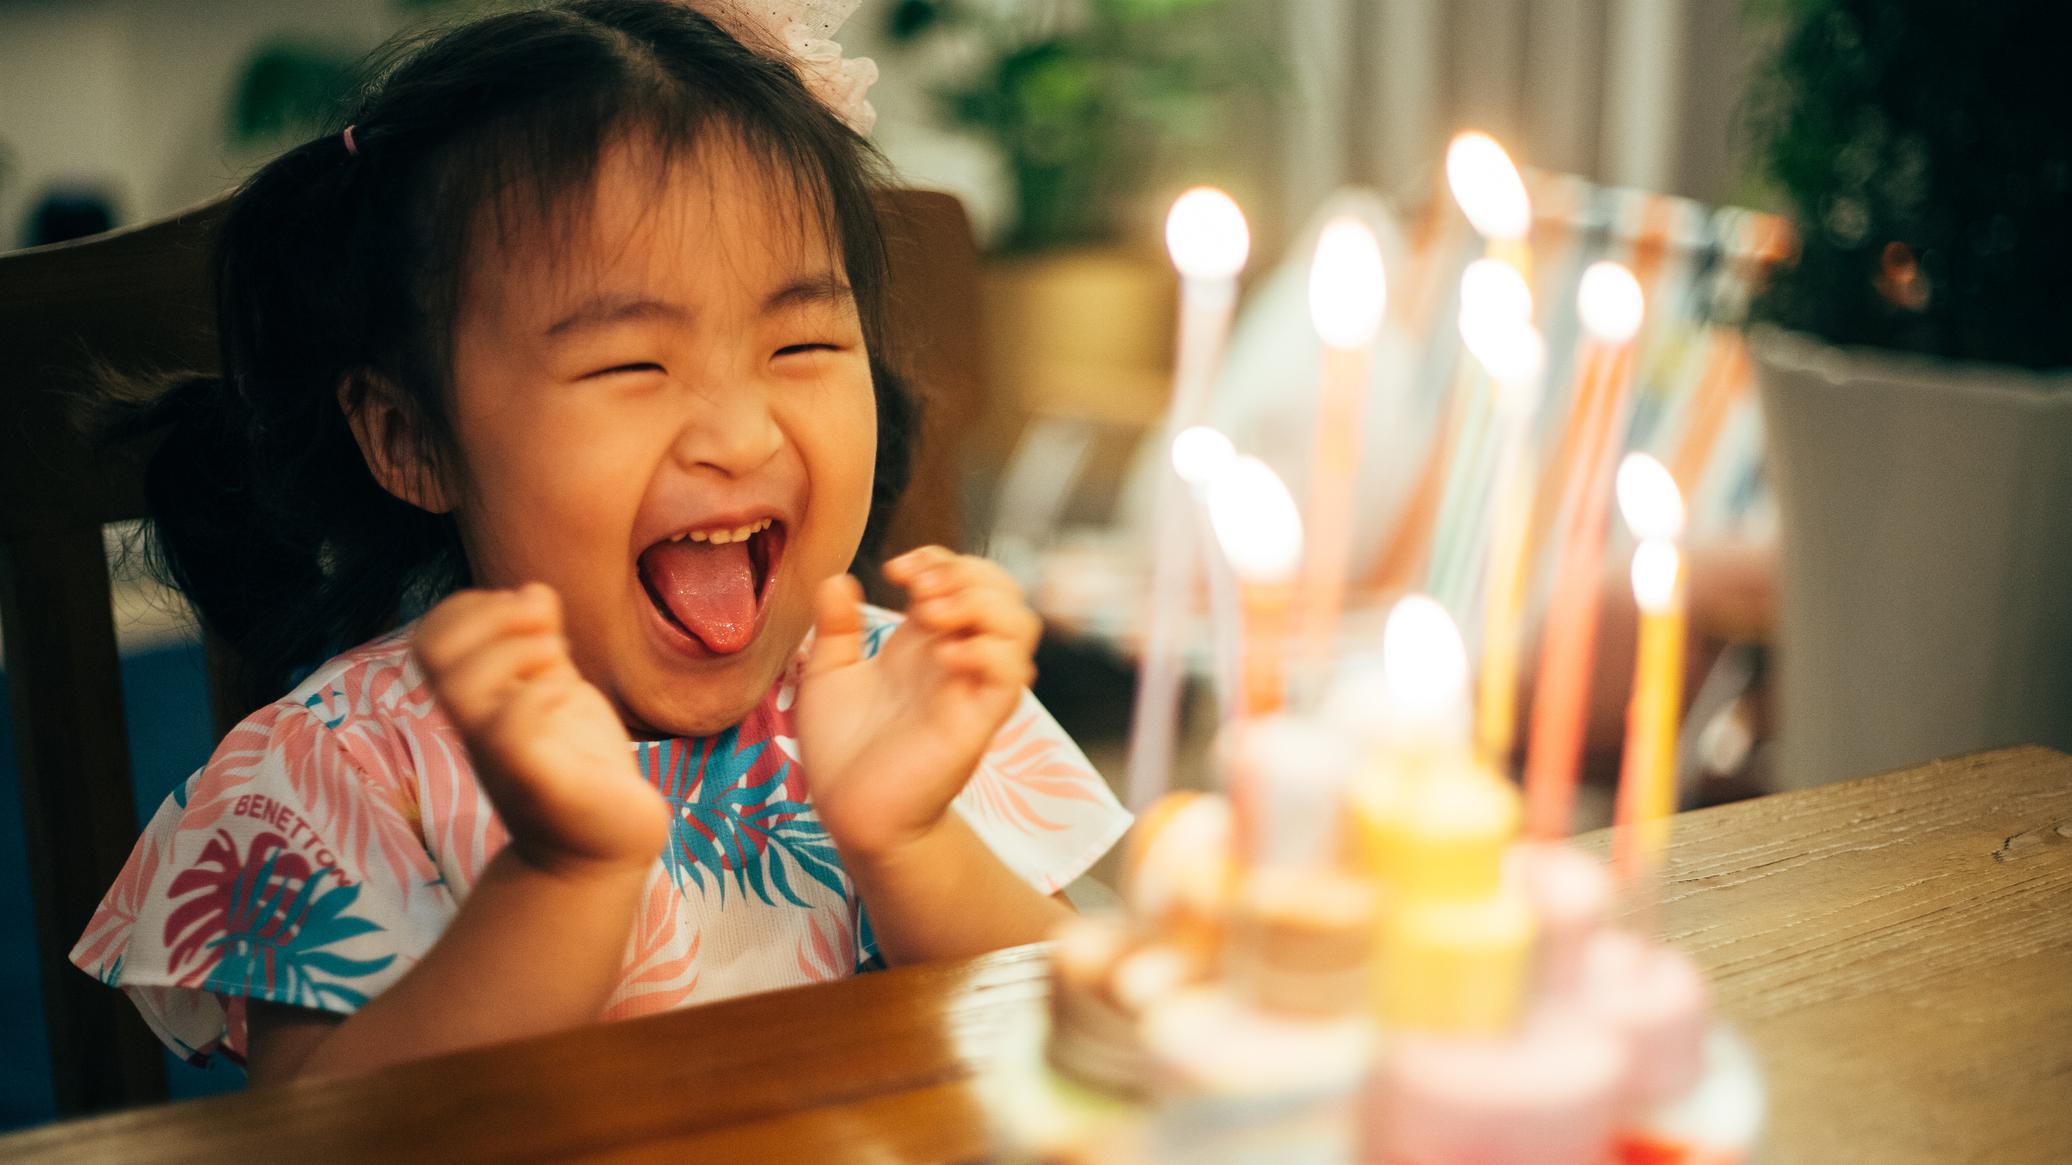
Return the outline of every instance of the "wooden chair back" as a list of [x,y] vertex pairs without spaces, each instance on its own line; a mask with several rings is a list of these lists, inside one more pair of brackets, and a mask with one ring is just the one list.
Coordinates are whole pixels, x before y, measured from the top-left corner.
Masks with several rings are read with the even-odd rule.
[[[126,1000],[68,965],[65,958],[139,834],[102,527],[142,516],[143,449],[97,450],[78,433],[73,406],[101,365],[124,370],[214,370],[218,362],[209,271],[212,242],[228,201],[219,199],[166,219],[87,240],[0,255],[0,649],[10,681],[39,958],[57,1107],[62,1116],[163,1099],[167,1084],[160,1048]],[[954,197],[929,191],[893,191],[881,203],[892,255],[892,336],[924,410],[911,488],[890,529],[887,549],[960,541],[956,439],[977,417],[981,379],[979,262],[969,221]],[[277,693],[234,691],[235,664],[210,647],[211,702],[221,731]]]

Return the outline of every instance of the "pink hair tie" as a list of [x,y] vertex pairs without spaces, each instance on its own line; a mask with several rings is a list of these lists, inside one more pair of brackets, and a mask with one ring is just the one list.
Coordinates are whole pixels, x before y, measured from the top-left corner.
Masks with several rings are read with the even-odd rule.
[[349,155],[357,157],[359,152],[354,137],[354,125],[349,125],[342,131],[342,138],[344,146]]

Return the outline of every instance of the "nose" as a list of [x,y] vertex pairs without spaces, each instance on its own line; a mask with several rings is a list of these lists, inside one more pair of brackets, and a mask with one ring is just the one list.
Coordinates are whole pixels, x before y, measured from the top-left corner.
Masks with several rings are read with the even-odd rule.
[[775,457],[783,442],[783,435],[764,389],[754,383],[714,384],[697,390],[673,447],[674,458],[687,469],[706,468],[732,478],[747,475]]

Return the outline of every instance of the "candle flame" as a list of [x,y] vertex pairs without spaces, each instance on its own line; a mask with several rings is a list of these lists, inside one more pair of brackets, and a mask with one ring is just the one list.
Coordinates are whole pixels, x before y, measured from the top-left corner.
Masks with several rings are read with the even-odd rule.
[[1209,426],[1197,425],[1184,429],[1173,437],[1170,452],[1173,468],[1183,480],[1194,486],[1205,486],[1228,468],[1237,456],[1233,443],[1225,434]]
[[1522,273],[1513,265],[1500,259],[1482,258],[1471,263],[1464,269],[1460,283],[1460,319],[1463,330],[1470,326],[1469,321],[1499,320],[1509,322],[1526,322],[1532,318],[1534,304],[1531,290]]
[[1674,476],[1659,460],[1646,453],[1636,452],[1627,454],[1618,468],[1615,484],[1616,495],[1621,514],[1636,537],[1643,540],[1676,538],[1681,534],[1685,521],[1685,507]]
[[1457,203],[1478,233],[1491,240],[1522,240],[1529,234],[1532,217],[1530,199],[1518,170],[1504,148],[1493,138],[1476,130],[1458,134],[1447,147],[1446,169],[1449,186]]
[[1585,270],[1578,287],[1578,309],[1582,324],[1591,334],[1602,340],[1619,343],[1629,340],[1637,333],[1645,312],[1645,298],[1641,286],[1630,270],[1615,262],[1598,261]]
[[1192,279],[1233,279],[1244,267],[1249,256],[1250,234],[1242,209],[1229,195],[1215,188],[1203,186],[1188,190],[1175,201],[1166,221],[1166,237],[1172,261],[1183,276]]
[[1285,484],[1270,466],[1253,456],[1238,456],[1210,481],[1207,488],[1207,507],[1213,532],[1238,578],[1250,583],[1284,583],[1292,578],[1302,559],[1303,534],[1300,510]]
[[1500,384],[1513,388],[1536,383],[1545,362],[1545,345],[1538,332],[1530,324],[1533,296],[1518,269],[1500,260],[1482,259],[1470,264],[1461,277],[1459,332],[1469,351]]
[[1392,709],[1416,720],[1432,722],[1463,716],[1467,698],[1467,662],[1464,644],[1451,617],[1443,606],[1428,596],[1413,594],[1398,601],[1388,615],[1383,642],[1383,671]]
[[1670,609],[1674,601],[1681,564],[1681,556],[1675,544],[1667,539],[1651,538],[1642,542],[1634,554],[1631,569],[1632,584],[1638,606],[1645,611],[1659,613]]
[[1514,415],[1530,414],[1537,406],[1541,392],[1541,375],[1545,362],[1545,345],[1538,330],[1528,324],[1513,324],[1506,327],[1494,327],[1467,338],[1468,348],[1498,385],[1497,402],[1500,411]]
[[1368,347],[1380,326],[1386,306],[1386,279],[1380,247],[1372,231],[1357,219],[1339,216],[1327,224],[1320,235],[1310,273],[1309,302],[1314,329],[1328,346],[1343,350]]

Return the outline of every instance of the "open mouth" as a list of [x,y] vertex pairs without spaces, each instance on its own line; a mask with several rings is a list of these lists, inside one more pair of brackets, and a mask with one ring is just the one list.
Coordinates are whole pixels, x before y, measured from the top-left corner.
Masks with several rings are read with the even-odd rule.
[[642,551],[637,564],[642,586],[664,624],[709,654],[726,655],[745,650],[759,632],[785,547],[786,525],[774,517],[763,517],[735,527],[717,526],[682,530]]

